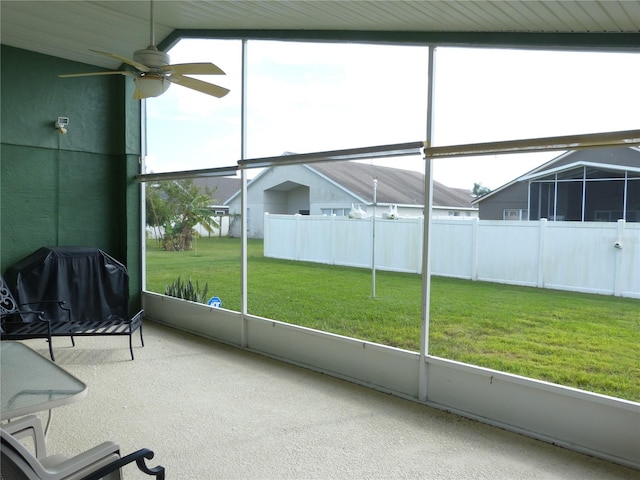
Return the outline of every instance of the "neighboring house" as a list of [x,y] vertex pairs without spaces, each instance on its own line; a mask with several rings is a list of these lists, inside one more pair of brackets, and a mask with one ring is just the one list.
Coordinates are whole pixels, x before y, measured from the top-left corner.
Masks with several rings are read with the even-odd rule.
[[483,220],[538,220],[543,218],[560,221],[611,222],[622,218],[628,222],[640,222],[640,147],[619,147],[615,148],[597,148],[567,152],[482,197],[478,198],[471,203],[479,208],[479,217]]
[[[398,216],[422,216],[424,208],[424,174],[417,172],[354,162],[298,164],[295,165],[272,166],[264,170],[249,183],[247,189],[248,224],[249,236],[255,238],[263,238],[263,216],[265,212],[277,214],[327,215],[348,216],[353,206],[358,206],[370,216],[373,211],[373,180],[377,178],[376,197],[376,216],[382,215],[392,206],[396,207]],[[432,216],[477,217],[477,209],[471,206],[471,191],[449,188],[434,181],[433,204]],[[241,212],[239,191],[226,202],[231,214]],[[239,231],[232,230],[232,235],[238,235]]]
[[193,180],[195,185],[203,191],[208,188],[212,195],[214,202],[211,206],[215,215],[215,219],[218,223],[219,227],[212,232],[208,232],[200,224],[195,227],[199,234],[204,237],[211,236],[228,236],[235,222],[235,218],[230,214],[228,205],[226,205],[226,200],[235,194],[241,187],[241,179],[237,178],[221,177],[198,177]]
[[229,208],[226,204],[226,200],[228,199],[238,192],[241,187],[241,179],[237,178],[219,177],[199,177],[193,179],[194,184],[202,191],[209,189],[215,202],[211,206],[217,215],[225,215],[229,213]]

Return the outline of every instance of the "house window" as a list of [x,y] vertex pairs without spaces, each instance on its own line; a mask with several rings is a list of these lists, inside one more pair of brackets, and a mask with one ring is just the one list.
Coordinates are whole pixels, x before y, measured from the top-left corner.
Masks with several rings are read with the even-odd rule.
[[503,220],[524,221],[528,220],[528,209],[503,209]]
[[330,216],[334,215],[337,216],[348,216],[349,214],[350,209],[346,208],[322,208],[321,210],[321,214],[323,215]]

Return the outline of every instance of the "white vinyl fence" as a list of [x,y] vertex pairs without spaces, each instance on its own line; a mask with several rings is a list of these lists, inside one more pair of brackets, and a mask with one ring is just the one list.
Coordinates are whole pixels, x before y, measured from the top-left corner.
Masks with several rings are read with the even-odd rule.
[[[197,224],[194,228],[197,233],[202,237],[215,237],[228,236],[231,222],[231,216],[227,215],[213,216],[213,219],[218,222],[219,228],[214,228],[212,232],[208,232],[201,224]],[[154,228],[147,226],[145,227],[146,233],[146,237],[153,239],[162,238],[164,234],[164,229],[160,227]]]
[[[433,219],[431,233],[431,271],[433,275],[627,297],[640,298],[640,223],[627,223],[621,220],[616,223],[549,222],[545,220],[522,222],[477,220]],[[422,255],[423,217],[392,219],[351,219],[344,217],[264,214],[264,255],[268,257],[367,268],[372,268],[374,261],[376,270],[421,273]],[[375,257],[371,252],[375,242]]]

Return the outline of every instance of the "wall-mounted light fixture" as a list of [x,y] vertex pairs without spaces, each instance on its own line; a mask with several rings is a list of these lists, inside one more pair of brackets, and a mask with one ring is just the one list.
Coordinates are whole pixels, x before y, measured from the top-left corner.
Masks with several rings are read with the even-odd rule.
[[55,128],[58,129],[61,134],[66,134],[67,132],[67,128],[66,128],[69,123],[69,118],[67,117],[58,117],[57,121],[54,124]]

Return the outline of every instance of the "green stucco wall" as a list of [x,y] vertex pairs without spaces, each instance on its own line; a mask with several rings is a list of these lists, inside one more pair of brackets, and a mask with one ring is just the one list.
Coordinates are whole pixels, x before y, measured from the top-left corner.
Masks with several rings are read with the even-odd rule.
[[[0,72],[1,91],[0,202],[0,267],[4,273],[6,268],[42,246],[88,246],[100,248],[127,265],[130,277],[132,308],[139,307],[141,293],[140,186],[134,181],[139,169],[140,145],[140,104],[131,98],[132,86],[129,77],[106,76],[60,79],[58,74],[101,70],[95,67],[2,45],[1,54],[2,68]],[[63,135],[53,125],[59,116],[69,117],[68,133]]]

